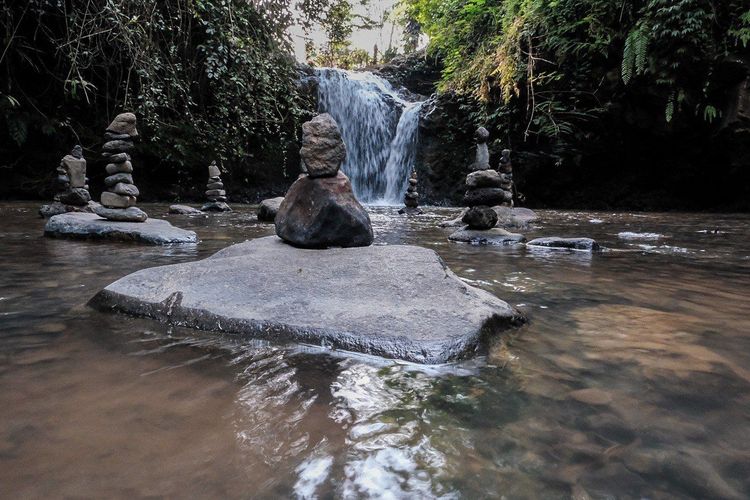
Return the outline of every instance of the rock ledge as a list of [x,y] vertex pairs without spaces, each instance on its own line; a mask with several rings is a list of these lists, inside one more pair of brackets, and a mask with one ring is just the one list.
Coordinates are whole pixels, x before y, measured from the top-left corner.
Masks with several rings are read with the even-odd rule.
[[66,213],[51,217],[47,222],[44,230],[45,236],[81,239],[102,239],[133,242],[157,245],[184,243],[198,243],[197,233],[172,226],[168,221],[157,219],[148,219],[143,222],[132,222],[110,221],[91,213]]
[[112,283],[92,299],[91,305],[99,309],[117,311],[199,329],[230,332],[273,339],[286,339],[427,364],[443,363],[463,357],[476,350],[486,335],[499,332],[524,321],[520,313],[503,301],[485,291],[467,285],[450,271],[434,251],[416,246],[378,246],[313,250],[296,248],[273,236],[231,246],[202,261],[144,269]]

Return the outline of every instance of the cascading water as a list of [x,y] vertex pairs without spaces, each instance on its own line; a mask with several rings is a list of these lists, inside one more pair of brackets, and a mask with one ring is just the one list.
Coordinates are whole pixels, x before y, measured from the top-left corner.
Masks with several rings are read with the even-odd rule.
[[317,71],[319,83],[319,111],[331,114],[339,125],[347,150],[347,158],[342,167],[343,171],[350,179],[356,196],[364,203],[391,205],[399,204],[407,185],[409,175],[414,166],[418,133],[419,112],[423,102],[410,102],[402,98],[387,81],[369,72],[350,72],[336,69],[324,68]]

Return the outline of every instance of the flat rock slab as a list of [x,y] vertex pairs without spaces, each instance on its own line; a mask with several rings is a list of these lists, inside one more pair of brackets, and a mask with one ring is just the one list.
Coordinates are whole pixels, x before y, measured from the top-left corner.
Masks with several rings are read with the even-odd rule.
[[165,220],[157,219],[149,219],[143,222],[132,222],[110,221],[90,213],[67,213],[51,217],[47,222],[44,231],[46,236],[82,239],[101,239],[133,242],[157,245],[185,243],[197,243],[198,239],[196,233],[175,227]]
[[473,353],[487,335],[502,331],[523,321],[523,316],[505,302],[483,290],[467,285],[451,272],[434,251],[422,247],[397,245],[317,250],[296,248],[272,236],[231,246],[201,261],[145,269],[127,276],[109,285],[92,299],[91,305],[99,309],[112,310],[206,330],[223,331],[273,339],[286,339],[427,364],[444,363]]
[[495,245],[497,246],[519,244],[524,242],[525,238],[522,234],[514,233],[498,228],[494,228],[486,230],[473,230],[464,228],[453,233],[448,237],[450,241],[467,243],[475,245]]
[[590,238],[572,238],[550,237],[544,237],[531,240],[527,243],[527,247],[542,247],[554,249],[576,250],[591,251],[598,251],[600,248],[599,244],[594,240]]
[[174,205],[170,205],[169,210],[169,214],[188,215],[203,215],[202,211],[196,208],[187,205],[175,204]]

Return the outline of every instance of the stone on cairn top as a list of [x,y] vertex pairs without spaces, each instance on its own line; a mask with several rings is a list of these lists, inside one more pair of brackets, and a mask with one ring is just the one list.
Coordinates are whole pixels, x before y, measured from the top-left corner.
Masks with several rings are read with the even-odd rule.
[[102,206],[94,209],[94,213],[110,221],[129,222],[143,222],[147,220],[148,216],[144,211],[135,206],[139,190],[134,184],[132,175],[133,169],[129,153],[134,149],[133,137],[137,137],[136,120],[134,113],[122,113],[116,117],[108,127],[105,136],[107,140],[102,147],[102,157],[109,161],[105,168],[108,175],[105,179],[106,190],[102,193],[100,201]]
[[346,148],[336,122],[330,114],[324,112],[302,125],[303,133],[302,146],[300,152],[307,173],[311,178],[335,176],[346,157]]
[[222,173],[214,160],[208,167],[208,171],[209,177],[205,194],[209,201],[201,207],[201,211],[208,211],[227,212],[232,210],[226,202],[226,192],[220,176]]
[[373,240],[373,233],[369,215],[355,197],[349,179],[339,169],[346,156],[346,148],[335,120],[329,114],[322,114],[303,124],[303,138],[300,153],[306,171],[293,183],[280,206],[275,219],[276,234],[289,244],[304,248],[319,248],[369,246]]
[[475,137],[477,142],[475,160],[470,169],[475,171],[479,170],[486,170],[490,169],[490,160],[487,142],[489,135],[489,131],[483,127],[479,127],[475,133]]

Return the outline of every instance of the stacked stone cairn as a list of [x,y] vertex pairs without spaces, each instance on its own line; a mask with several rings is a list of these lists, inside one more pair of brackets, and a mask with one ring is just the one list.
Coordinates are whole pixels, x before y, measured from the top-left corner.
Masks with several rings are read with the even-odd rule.
[[206,188],[205,194],[209,201],[201,207],[201,211],[210,211],[227,212],[232,210],[226,202],[226,192],[221,177],[221,171],[214,160],[208,167],[208,171],[209,179]]
[[102,156],[107,162],[105,183],[106,189],[102,194],[100,200],[102,206],[94,209],[95,214],[112,221],[133,222],[143,222],[147,220],[148,216],[144,211],[135,206],[139,192],[138,188],[134,185],[132,175],[133,169],[130,154],[135,148],[133,140],[139,136],[136,127],[136,116],[132,113],[122,113],[116,117],[106,130]]
[[489,154],[486,142],[489,137],[489,133],[483,126],[476,131],[477,149],[475,162],[471,164],[472,171],[466,178],[466,191],[464,197],[464,202],[469,208],[463,216],[462,221],[472,230],[485,230],[493,228],[497,222],[498,216],[492,206],[509,205],[512,201],[512,185],[509,181],[507,175],[491,169],[489,162]]
[[88,179],[86,175],[86,162],[80,145],[76,145],[69,154],[62,158],[56,170],[55,188],[56,192],[52,204],[42,206],[39,212],[43,217],[47,217],[72,211],[90,211],[91,198],[88,188]]
[[289,189],[280,206],[275,219],[276,234],[287,243],[304,248],[353,247],[372,245],[373,233],[369,215],[355,197],[348,177],[339,170],[346,157],[346,148],[337,124],[331,115],[324,113],[303,124],[302,147],[300,151],[303,172]]
[[421,209],[419,209],[419,196],[417,189],[418,180],[416,171],[413,171],[408,180],[408,186],[404,198],[405,207],[399,210],[399,214],[419,215],[423,213]]

